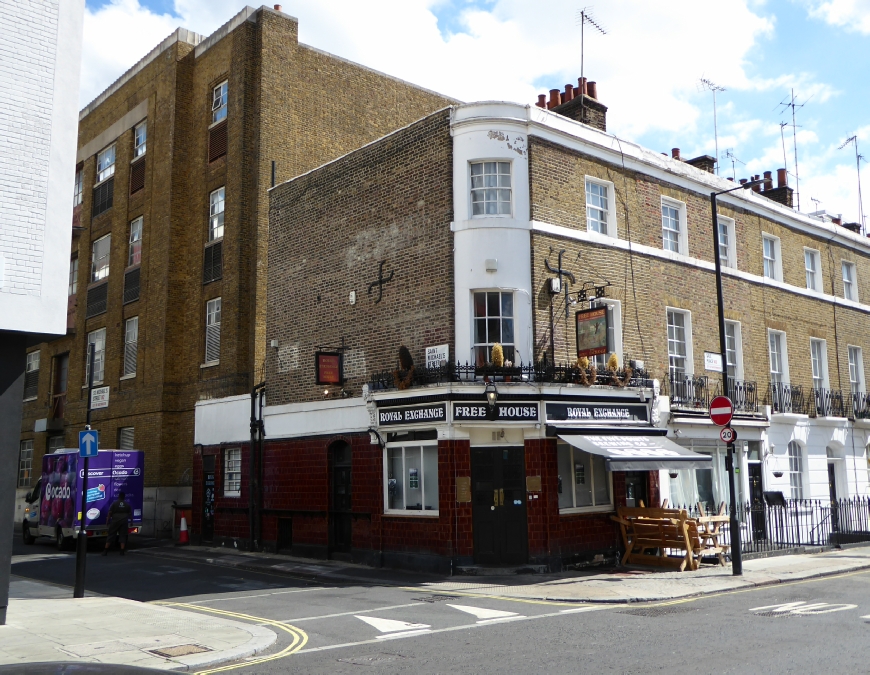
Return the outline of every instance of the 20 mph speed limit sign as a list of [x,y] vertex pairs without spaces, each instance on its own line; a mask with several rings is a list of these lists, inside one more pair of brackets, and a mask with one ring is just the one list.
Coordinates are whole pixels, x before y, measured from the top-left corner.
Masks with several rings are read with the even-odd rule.
[[736,432],[733,428],[729,427],[724,427],[720,432],[720,436],[721,440],[725,443],[733,443],[737,438]]

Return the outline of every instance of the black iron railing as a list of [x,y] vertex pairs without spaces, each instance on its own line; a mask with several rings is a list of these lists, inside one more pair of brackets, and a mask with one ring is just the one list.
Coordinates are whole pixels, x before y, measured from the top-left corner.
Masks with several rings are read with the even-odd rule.
[[[670,398],[670,405],[672,410],[676,410],[696,412],[705,412],[709,410],[709,406],[711,399],[722,393],[722,382],[718,379],[712,379],[705,376],[698,377],[690,376],[677,376],[669,375],[667,381],[667,394]],[[731,399],[736,413],[753,414],[758,412],[757,382],[737,380],[729,377],[727,394]]]
[[809,413],[821,417],[847,417],[847,408],[842,391],[819,388],[812,389],[813,395],[813,406]]
[[870,418],[870,394],[863,392],[854,392],[850,395],[852,415],[855,419],[866,419]]
[[771,382],[769,386],[768,395],[768,403],[771,407],[773,413],[796,413],[805,414],[807,406],[806,398],[804,394],[802,386],[778,382]]
[[[737,511],[741,534],[741,550],[745,553],[753,553],[792,549],[809,546],[826,546],[853,542],[870,541],[870,497],[856,497],[832,502],[825,500],[785,500],[785,506],[772,506],[763,501],[740,504]],[[721,542],[730,546],[730,529],[728,523],[723,523]],[[702,516],[696,504],[690,507],[673,505],[669,508],[685,508],[691,517]],[[708,516],[711,511],[708,507],[705,512]]]
[[557,365],[547,362],[504,367],[498,367],[490,365],[478,366],[468,363],[450,363],[435,368],[415,367],[413,371],[384,370],[370,375],[369,388],[374,391],[458,382],[490,381],[501,382],[534,382],[539,383],[593,385],[637,388],[641,387],[652,388],[653,381],[645,370],[625,368],[600,372],[592,369],[582,369],[575,366]]

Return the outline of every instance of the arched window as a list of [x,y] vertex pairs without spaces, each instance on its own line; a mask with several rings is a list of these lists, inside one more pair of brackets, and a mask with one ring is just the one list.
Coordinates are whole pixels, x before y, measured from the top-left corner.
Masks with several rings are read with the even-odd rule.
[[788,470],[791,492],[790,499],[803,499],[803,463],[802,459],[803,455],[801,445],[796,441],[791,441],[788,445],[788,459],[789,461]]

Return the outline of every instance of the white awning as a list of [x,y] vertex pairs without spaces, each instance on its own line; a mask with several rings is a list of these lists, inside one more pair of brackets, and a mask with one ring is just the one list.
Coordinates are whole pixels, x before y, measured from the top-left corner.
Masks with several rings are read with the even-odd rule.
[[606,458],[606,467],[608,471],[625,471],[646,470],[712,468],[712,456],[692,452],[662,436],[622,435],[566,435],[558,435],[559,439],[583,451]]

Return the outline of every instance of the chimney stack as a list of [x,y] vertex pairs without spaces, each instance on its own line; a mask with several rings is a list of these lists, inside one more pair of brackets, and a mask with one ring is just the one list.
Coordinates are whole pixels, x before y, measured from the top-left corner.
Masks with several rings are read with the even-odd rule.
[[767,180],[770,176],[770,172],[765,172],[765,179],[766,179],[764,196],[789,208],[793,208],[793,189],[787,186],[787,171],[784,167],[777,170],[777,187],[773,188],[771,179],[769,187]]
[[676,160],[681,161],[680,148],[672,148],[671,153],[671,157]]
[[597,100],[597,87],[595,82],[587,82],[586,78],[580,77],[578,81],[578,85],[566,84],[563,92],[559,89],[549,89],[549,98],[546,94],[538,95],[537,107],[553,111],[575,121],[583,123],[606,132],[606,118],[607,108]]

